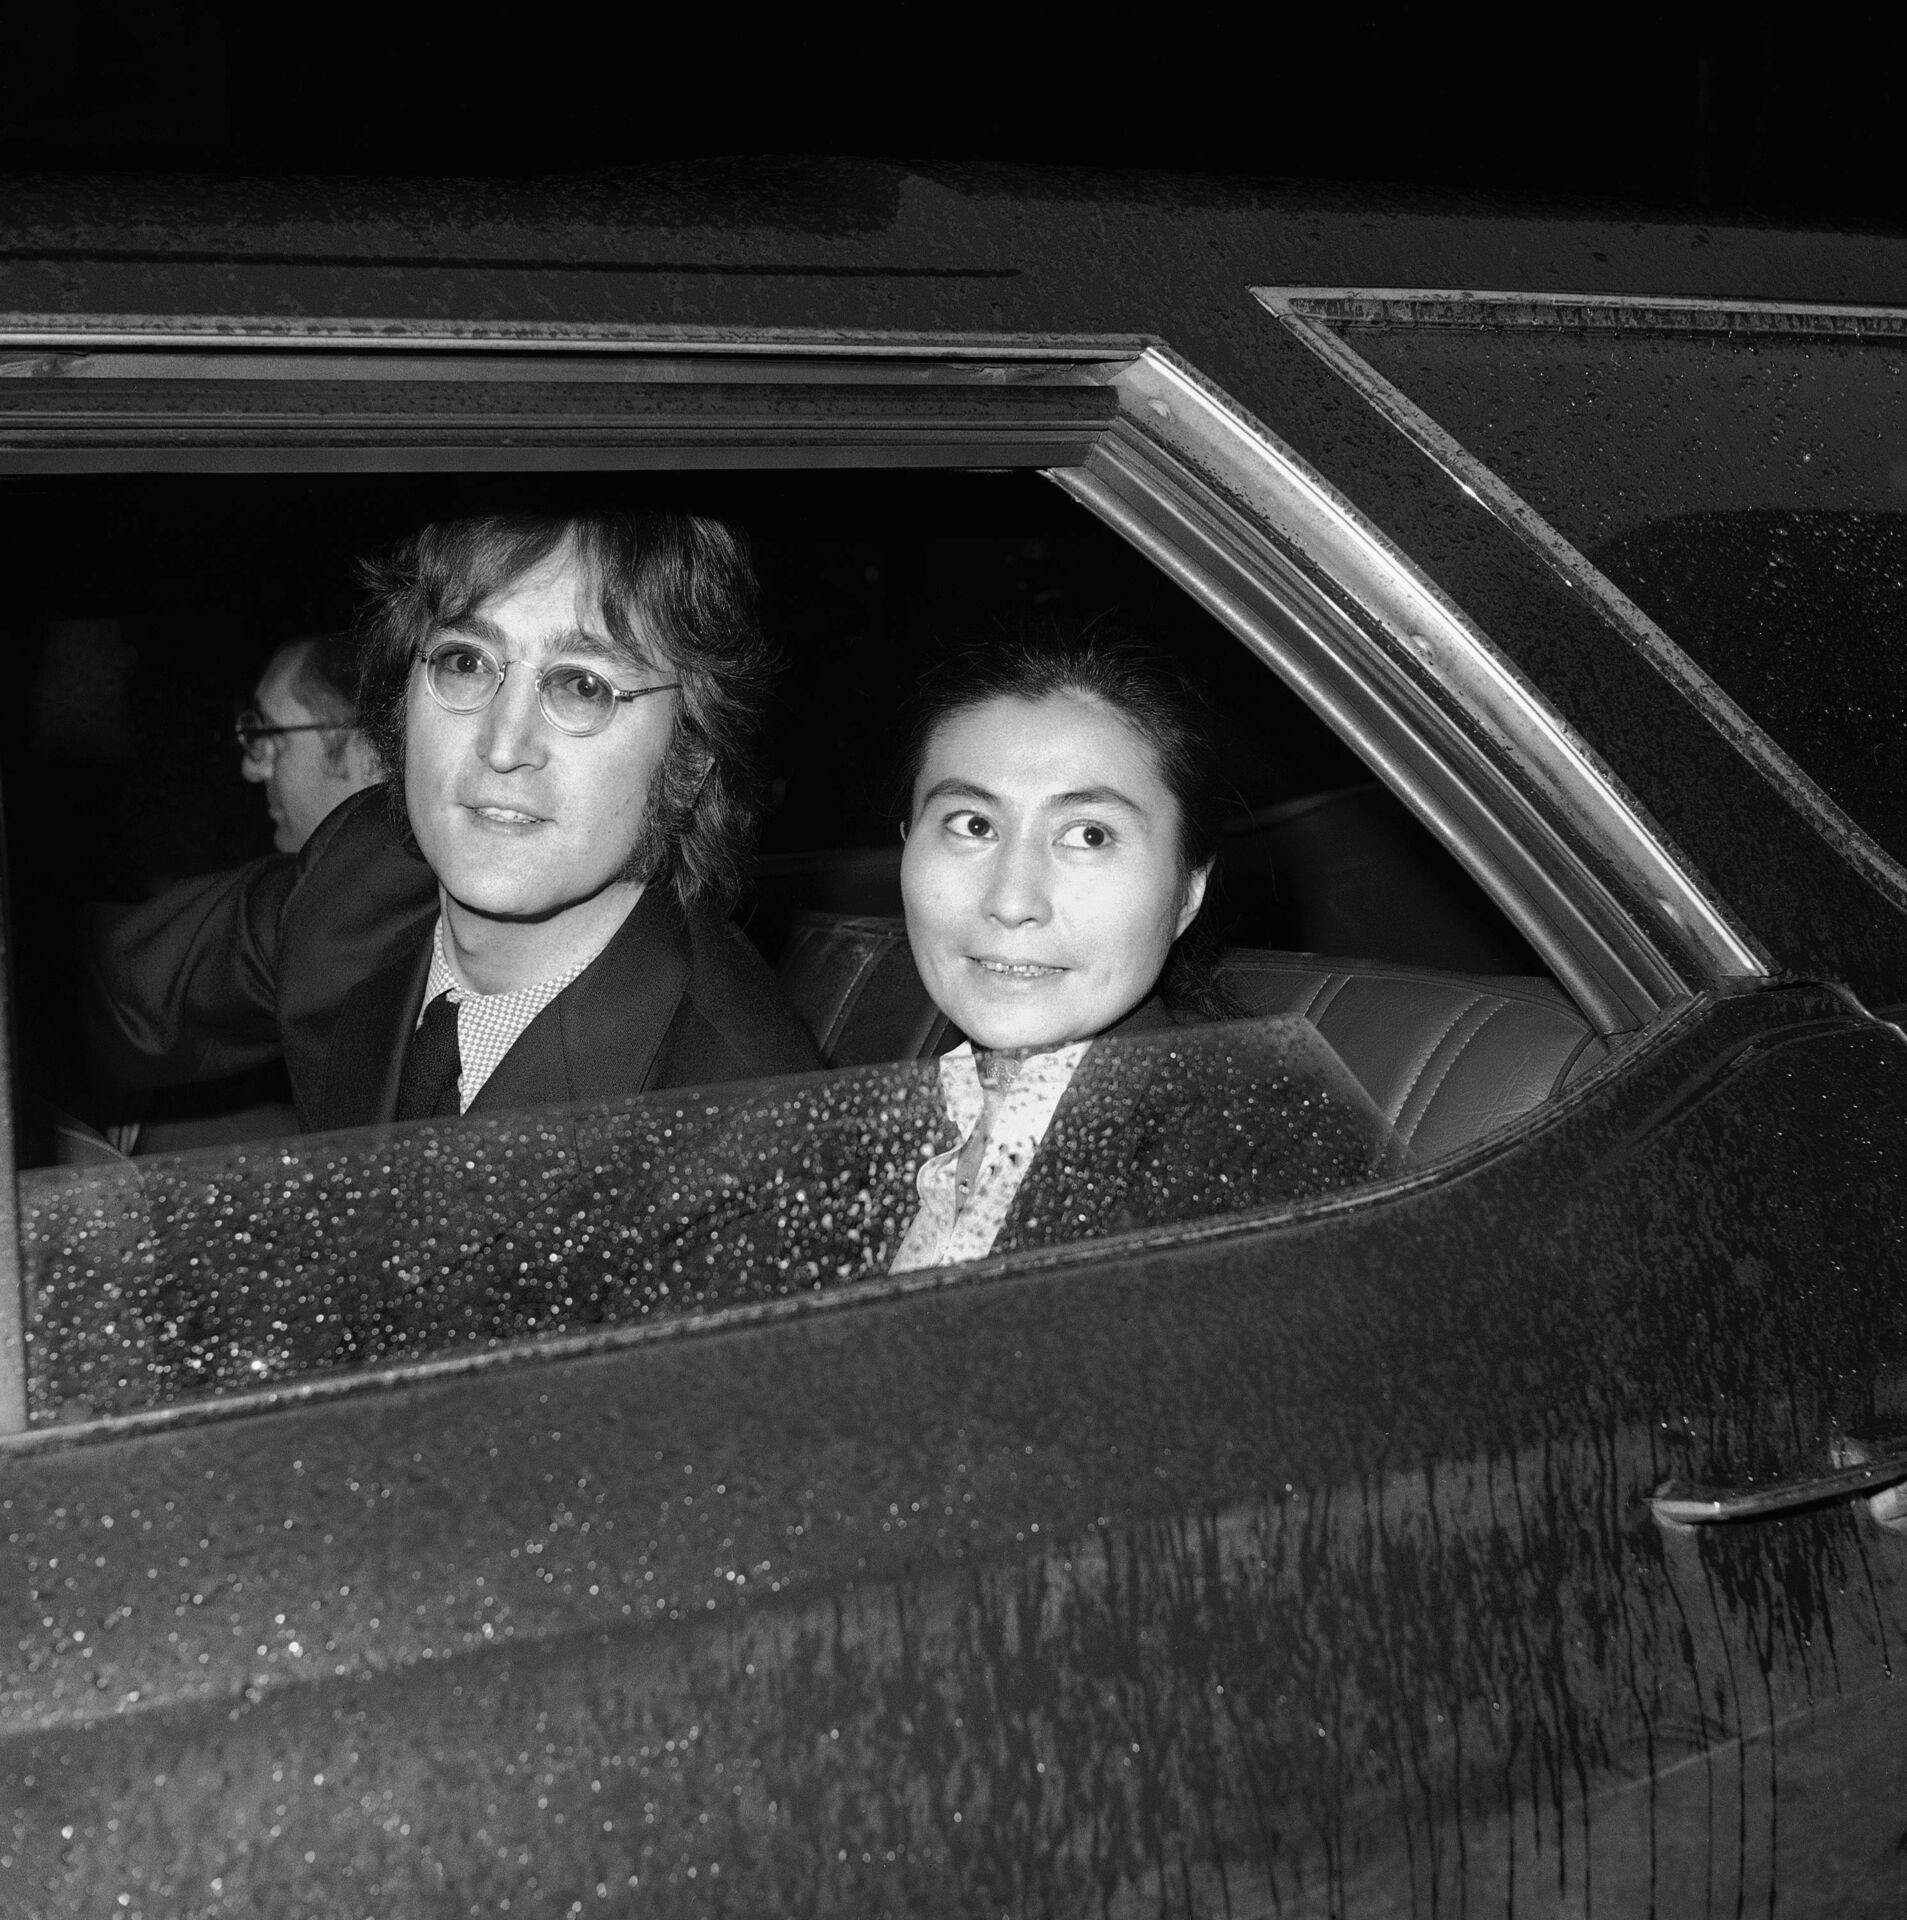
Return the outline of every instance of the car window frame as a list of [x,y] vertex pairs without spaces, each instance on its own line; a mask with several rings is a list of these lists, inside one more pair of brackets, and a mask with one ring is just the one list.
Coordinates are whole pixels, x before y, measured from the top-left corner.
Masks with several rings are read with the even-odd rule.
[[1357,351],[1342,329],[1350,325],[1615,335],[1657,335],[1779,341],[1907,339],[1907,309],[1885,306],[1769,300],[1718,300],[1659,296],[1381,288],[1266,286],[1251,289],[1255,298],[1410,441],[1435,461],[1523,544],[1572,580],[1599,610],[1860,876],[1895,907],[1907,912],[1907,865],[1890,853],[1661,626],[1489,465]]
[[[1362,753],[1515,922],[1602,1034],[1629,1033],[1709,989],[1767,976],[1768,959],[1595,753],[1444,593],[1290,447],[1162,342],[1153,338],[732,332],[591,325],[103,318],[0,317],[0,423],[0,473],[233,471],[630,470],[863,467],[1037,469],[1149,556]],[[27,1434],[25,1325],[14,1186],[0,1221],[0,1434]],[[517,396],[511,410],[459,404],[471,390]],[[283,408],[238,404],[283,381]],[[14,1144],[11,1090],[0,1123]],[[411,404],[377,408],[401,385]]]

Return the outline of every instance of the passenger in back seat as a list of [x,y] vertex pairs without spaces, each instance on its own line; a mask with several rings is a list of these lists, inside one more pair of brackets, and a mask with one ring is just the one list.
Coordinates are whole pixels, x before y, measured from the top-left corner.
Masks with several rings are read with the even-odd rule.
[[[1228,1027],[1220,1044],[1095,1049],[1100,1037],[1160,1036],[1234,1014],[1193,934],[1214,857],[1220,807],[1210,706],[1171,661],[1136,642],[1099,632],[1080,639],[1006,643],[956,659],[928,686],[905,765],[902,889],[910,944],[922,983],[967,1041],[939,1062],[946,1122],[916,1175],[917,1208],[892,1265],[895,1271],[1286,1199],[1384,1170],[1396,1156],[1389,1128],[1331,1048],[1305,1022],[1281,1016]],[[1266,1125],[1265,1101],[1306,1112],[1306,1129]]]

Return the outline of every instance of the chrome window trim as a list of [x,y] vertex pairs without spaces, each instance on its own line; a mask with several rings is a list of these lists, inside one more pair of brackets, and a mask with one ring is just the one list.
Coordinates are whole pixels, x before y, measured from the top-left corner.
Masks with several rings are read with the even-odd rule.
[[[492,446],[491,466],[963,466],[1039,468],[1156,561],[1373,760],[1509,912],[1604,1032],[1631,1029],[1703,987],[1768,971],[1765,962],[1579,740],[1435,586],[1289,448],[1164,347],[1127,336],[1014,338],[748,332],[606,327],[0,315],[0,377],[38,382],[461,379],[806,387],[816,402],[796,420],[756,416],[728,423],[686,452],[674,422],[619,421],[620,440],[604,451],[586,442],[593,415],[550,416],[548,444]],[[239,470],[373,471],[486,465],[479,441],[399,438],[394,421],[386,444],[345,442],[335,414],[278,415],[200,458],[171,415],[8,413],[0,403],[0,472]],[[0,1435],[27,1427],[18,1235],[0,1219]],[[856,415],[855,390],[879,386],[998,394],[996,413],[902,427]],[[1100,424],[1015,416],[1016,390],[1109,389]],[[81,461],[60,457],[65,421],[84,419],[93,438]],[[465,423],[500,436],[501,415]]]
[[843,353],[898,362],[951,363],[1019,362],[1033,365],[1078,360],[1121,360],[1144,349],[1149,337],[1136,335],[929,334],[894,330],[745,328],[727,332],[706,327],[640,323],[300,317],[37,313],[0,313],[0,353],[11,349],[10,359],[92,353],[112,346],[139,349],[346,349],[354,353],[423,353],[655,355],[670,360],[686,354],[729,360],[784,354],[817,362],[816,379],[833,377],[818,370],[818,363]]
[[1490,468],[1354,349],[1337,329],[1359,324],[1488,330],[1714,334],[1729,337],[1907,340],[1907,309],[1766,301],[1720,301],[1637,296],[1303,287],[1255,287],[1252,294],[1287,328],[1520,539],[1575,583],[1600,611],[1861,877],[1893,905],[1907,912],[1907,865],[1881,847],[1673,638]]
[[[1463,613],[1361,513],[1278,438],[1164,348],[1151,347],[1117,375],[1121,417],[1083,466],[1052,476],[1133,540],[1377,762],[1505,910],[1605,1032],[1632,1029],[1693,988],[1771,971],[1766,957],[1635,805],[1618,780]],[[1613,890],[1604,874],[1626,880],[1649,923]]]
[[[1005,340],[984,337],[727,335],[668,328],[361,322],[174,319],[143,330],[136,316],[99,317],[77,328],[45,315],[0,315],[0,396],[9,377],[36,389],[32,404],[0,402],[0,472],[244,471],[287,463],[298,449],[327,444],[323,471],[670,470],[733,466],[1043,466],[1077,462],[1106,421],[1108,375],[1140,349],[1131,338]],[[390,383],[530,390],[557,384],[603,396],[562,410],[457,404],[378,412],[374,389]],[[222,415],[214,396],[221,382],[259,387],[320,382],[342,396],[323,415],[258,402]],[[115,406],[111,388],[144,387],[145,404]],[[720,413],[697,414],[696,392],[724,396]],[[628,389],[655,396],[652,410],[629,409]],[[68,388],[72,405],[48,397]]]
[[[11,1172],[18,1160],[13,1093],[15,1084],[11,1042],[11,1019],[0,1017],[0,1149],[10,1176],[0,1183],[0,1436],[27,1431],[29,1424],[27,1373],[26,1306],[20,1251],[17,1178]],[[0,897],[0,929],[7,928],[11,902]],[[11,964],[0,966],[0,977],[8,978],[10,992]],[[0,957],[10,962],[10,953]]]
[[1572,332],[1608,330],[1821,335],[1844,338],[1907,337],[1907,309],[1888,306],[1674,296],[1454,289],[1293,286],[1256,286],[1251,291],[1269,310],[1333,323],[1548,329]]

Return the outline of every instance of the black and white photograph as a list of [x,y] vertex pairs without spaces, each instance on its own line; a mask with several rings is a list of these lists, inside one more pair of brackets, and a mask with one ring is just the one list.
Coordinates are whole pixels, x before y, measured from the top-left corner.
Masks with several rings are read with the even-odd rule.
[[235,0],[75,0],[0,17],[0,996],[0,1920],[551,1920],[882,1915],[930,1920],[1894,1920],[1907,1910],[1907,77],[1885,10],[1697,9],[663,16],[245,8]]

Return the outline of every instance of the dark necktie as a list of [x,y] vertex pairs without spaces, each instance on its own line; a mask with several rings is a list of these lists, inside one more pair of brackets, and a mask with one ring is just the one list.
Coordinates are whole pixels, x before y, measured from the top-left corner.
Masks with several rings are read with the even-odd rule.
[[457,1007],[448,989],[429,1003],[405,1053],[394,1117],[398,1122],[456,1115],[460,1112],[459,1089],[461,1062],[459,1050]]

